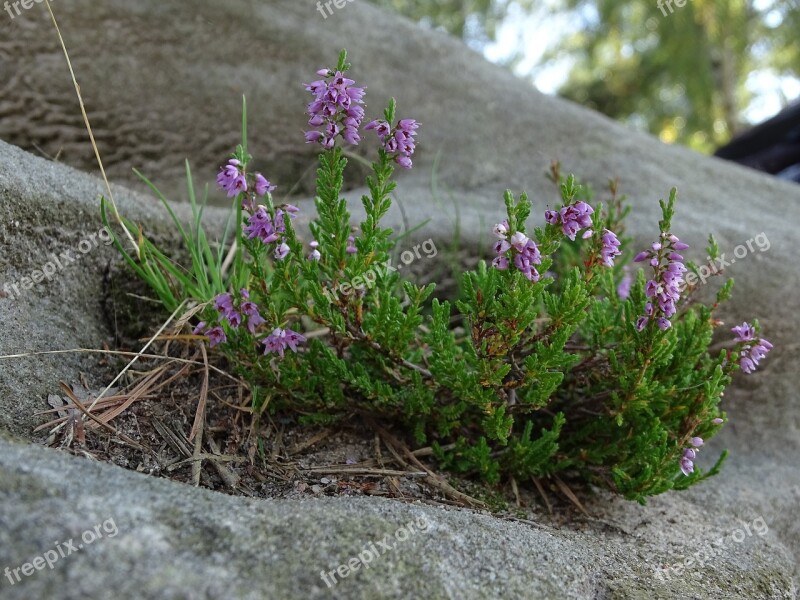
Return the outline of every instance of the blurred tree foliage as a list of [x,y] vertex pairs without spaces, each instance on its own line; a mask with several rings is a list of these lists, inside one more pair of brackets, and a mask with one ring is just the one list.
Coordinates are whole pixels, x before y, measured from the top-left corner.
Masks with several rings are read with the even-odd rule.
[[[502,20],[507,10],[509,0],[370,0],[375,4],[389,8],[401,14],[435,28],[440,28],[472,44],[495,40],[497,26]],[[538,0],[524,0],[521,4],[527,7]]]
[[[547,5],[557,11],[568,11],[582,25],[577,32],[565,35],[545,56],[545,62],[569,59],[570,71],[560,95],[662,137],[665,141],[682,143],[707,152],[726,142],[744,127],[743,113],[754,97],[747,80],[755,73],[768,71],[775,76],[800,76],[800,0],[687,0],[682,8],[662,0],[663,11],[655,0],[548,0]],[[371,0],[417,20],[444,29],[476,46],[494,39],[511,0]],[[528,11],[540,8],[544,0],[525,0],[513,3]]]

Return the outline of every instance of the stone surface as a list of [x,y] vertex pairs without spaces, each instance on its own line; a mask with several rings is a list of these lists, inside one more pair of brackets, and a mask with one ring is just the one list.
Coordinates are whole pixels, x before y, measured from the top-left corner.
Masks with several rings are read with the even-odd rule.
[[[731,524],[728,515],[703,515],[699,530],[697,509],[688,499],[657,499],[646,509],[631,510],[619,500],[603,502],[602,511],[618,511],[617,522],[629,534],[600,525],[583,531],[545,529],[473,513],[377,499],[325,499],[309,501],[251,501],[184,486],[46,450],[0,442],[0,567],[12,570],[0,584],[3,599],[64,598],[216,599],[221,598],[399,598],[462,599],[535,598],[673,599],[677,597],[729,598],[789,598],[791,560],[772,531],[761,537],[756,532],[683,578],[658,579],[654,574],[661,560],[671,563],[684,559],[684,542],[699,535],[725,536]],[[53,564],[17,581],[13,570],[58,547],[68,554]],[[360,556],[370,564],[333,583],[330,591],[321,575]],[[71,539],[76,550],[68,555]],[[664,529],[664,519],[675,523]]]
[[[726,270],[737,280],[734,299],[723,312],[730,325],[757,316],[775,348],[756,376],[738,378],[725,397],[730,423],[709,450],[732,449],[723,475],[689,492],[656,498],[645,508],[601,497],[592,502],[591,512],[621,525],[629,534],[598,527],[553,532],[456,511],[446,512],[372,500],[333,500],[302,503],[254,502],[193,490],[31,447],[0,442],[0,567],[14,567],[104,519],[115,518],[121,534],[13,587],[1,580],[3,598],[62,597],[140,597],[219,597],[219,584],[234,597],[324,596],[318,572],[344,561],[363,545],[423,512],[431,517],[435,534],[412,538],[402,549],[380,559],[381,569],[353,575],[334,590],[339,597],[522,598],[793,598],[800,559],[799,405],[793,375],[800,370],[797,249],[800,188],[651,139],[569,103],[545,97],[452,40],[355,2],[324,21],[311,1],[165,3],[75,0],[55,5],[101,145],[115,180],[131,184],[134,165],[175,191],[185,155],[198,165],[198,179],[209,180],[236,141],[240,94],[249,96],[252,152],[262,158],[261,168],[287,192],[296,186],[303,207],[313,153],[302,141],[304,91],[300,85],[347,44],[357,79],[367,85],[371,115],[394,93],[402,113],[423,121],[415,170],[401,174],[398,195],[411,225],[431,219],[416,237],[451,240],[458,219],[460,240],[472,250],[485,242],[487,227],[500,218],[504,188],[530,191],[539,212],[556,197],[542,174],[552,157],[599,188],[608,177],[618,176],[635,209],[629,227],[642,245],[655,234],[659,199],[675,184],[680,191],[674,231],[693,246],[687,257],[700,261],[706,233],[713,231],[727,257],[763,231],[770,249],[755,246]],[[0,138],[30,149],[37,147],[80,169],[95,170],[69,82],[41,4],[0,26]],[[98,230],[98,180],[0,144],[0,282],[15,281]],[[111,250],[101,245],[16,300],[0,297],[0,353],[102,346],[110,331],[98,303]],[[0,429],[28,437],[46,393],[82,371],[102,379],[89,355],[71,354],[31,359],[0,359]],[[722,537],[729,541],[719,556],[663,583],[654,576],[654,565],[673,565]],[[155,201],[119,189],[118,201],[124,213],[162,232]],[[730,540],[747,526],[752,531],[740,542]],[[404,222],[396,209],[393,224]]]

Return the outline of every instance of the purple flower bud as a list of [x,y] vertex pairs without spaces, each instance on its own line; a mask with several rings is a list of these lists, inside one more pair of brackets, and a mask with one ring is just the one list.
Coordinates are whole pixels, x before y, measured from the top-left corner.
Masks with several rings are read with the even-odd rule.
[[692,445],[696,448],[698,448],[704,445],[704,442],[702,438],[698,437],[692,437],[690,441]]
[[492,262],[492,266],[500,270],[507,270],[509,266],[508,258],[504,256],[497,256]]
[[617,294],[621,300],[627,300],[630,294],[631,287],[633,280],[632,276],[629,274],[625,274],[621,280],[617,287]]
[[259,173],[256,173],[255,178],[256,184],[255,188],[257,196],[263,196],[267,193],[275,190],[276,186],[272,185],[264,176]]
[[286,258],[290,251],[290,247],[284,242],[283,242],[275,249],[274,256],[277,260],[282,260]]
[[209,340],[209,347],[213,348],[214,347],[219,344],[227,341],[226,335],[222,327],[218,326],[207,331],[206,334]]
[[636,255],[635,259],[634,257],[634,262],[642,262],[646,260],[650,257],[650,252],[648,251],[643,251]]
[[694,469],[693,461],[683,456],[680,460],[680,468],[684,475],[688,476],[693,473]]
[[756,334],[755,327],[744,321],[741,326],[732,327],[731,331],[736,334],[735,342],[743,342],[752,341],[755,337]]
[[505,239],[508,233],[507,227],[505,223],[497,223],[493,228],[492,232],[494,236],[500,239]]
[[233,329],[237,329],[241,323],[242,319],[241,314],[235,311],[233,311],[228,313],[225,317]]
[[723,423],[725,421],[721,418],[716,418],[712,420],[712,423],[718,425]]
[[510,239],[510,243],[517,251],[522,252],[524,249],[528,241],[528,237],[523,233],[518,231],[512,235]]
[[559,213],[555,211],[551,210],[547,210],[545,213],[545,219],[549,224],[556,225],[559,223],[560,217]]
[[512,247],[510,243],[504,239],[500,239],[493,245],[493,249],[496,254],[503,254],[509,250]]

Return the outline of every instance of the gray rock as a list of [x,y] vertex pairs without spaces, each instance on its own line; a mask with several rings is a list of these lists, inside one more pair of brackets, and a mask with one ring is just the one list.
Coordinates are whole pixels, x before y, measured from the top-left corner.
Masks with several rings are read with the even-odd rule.
[[[660,563],[670,564],[691,554],[699,537],[733,534],[728,514],[705,513],[686,498],[656,499],[647,509],[632,509],[619,500],[604,500],[603,511],[618,511],[617,522],[629,534],[600,525],[584,531],[546,529],[473,513],[377,499],[323,499],[299,501],[254,501],[197,489],[44,450],[0,441],[0,567],[10,569],[0,584],[3,599],[58,598],[216,599],[221,598],[429,598],[433,599],[558,598],[791,598],[791,559],[772,531],[761,537],[755,529],[741,544],[730,543],[723,555],[691,568],[684,577],[658,578]],[[360,556],[368,565],[334,581],[330,572]],[[41,571],[13,572],[38,557],[51,558],[52,570],[40,560]]]
[[[347,44],[357,80],[367,85],[371,115],[393,93],[403,114],[423,121],[415,170],[401,174],[398,195],[411,225],[431,219],[415,237],[445,243],[458,230],[462,243],[473,251],[485,243],[487,228],[502,216],[502,190],[528,190],[540,211],[557,200],[542,174],[552,157],[599,189],[607,178],[618,175],[635,208],[629,227],[642,245],[656,234],[657,200],[677,184],[681,197],[673,230],[693,246],[688,257],[700,261],[706,233],[714,232],[727,256],[763,232],[770,248],[756,244],[726,270],[737,279],[735,297],[722,314],[730,325],[757,316],[775,348],[757,375],[738,378],[725,399],[731,423],[709,448],[733,450],[722,476],[688,492],[656,498],[644,508],[599,495],[589,510],[627,532],[600,526],[549,531],[460,511],[444,511],[373,500],[319,500],[301,503],[248,501],[186,488],[36,448],[0,442],[0,567],[14,567],[112,517],[121,533],[13,586],[3,579],[2,597],[129,597],[323,597],[319,571],[347,560],[362,546],[421,514],[430,516],[434,532],[412,538],[399,550],[380,558],[380,567],[351,575],[333,591],[341,597],[522,598],[795,598],[800,554],[798,401],[793,376],[800,368],[796,251],[800,188],[654,140],[569,103],[541,95],[452,40],[355,2],[324,21],[311,1],[192,3],[191,11],[177,3],[74,0],[55,4],[101,145],[114,179],[131,185],[130,167],[135,165],[175,192],[185,155],[198,165],[199,179],[208,180],[236,142],[240,93],[248,93],[253,153],[263,161],[260,167],[287,192],[297,183],[300,197],[311,189],[306,170],[313,162],[313,149],[302,144],[304,93],[300,85]],[[98,180],[0,143],[0,282],[16,281],[97,230]],[[0,138],[31,149],[38,147],[81,169],[94,170],[73,93],[41,4],[4,24]],[[111,333],[98,301],[111,250],[101,245],[17,299],[0,298],[0,353],[101,346]],[[0,428],[28,438],[47,394],[82,371],[105,383],[92,356],[71,354],[0,361]],[[166,231],[153,200],[119,189],[120,209],[160,236]],[[653,569],[690,558],[721,538],[728,541],[717,556],[660,582]],[[402,226],[402,214],[396,209],[391,222]]]

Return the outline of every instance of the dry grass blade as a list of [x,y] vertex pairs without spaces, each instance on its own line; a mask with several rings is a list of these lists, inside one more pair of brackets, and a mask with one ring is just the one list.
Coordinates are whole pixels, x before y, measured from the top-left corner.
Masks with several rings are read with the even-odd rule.
[[156,333],[145,345],[141,350],[112,381],[98,396],[93,402],[90,408],[91,410],[94,406],[108,391],[133,365],[155,340],[167,327],[171,323],[175,317],[183,308],[183,307],[186,302],[184,299],[180,304]]
[[295,445],[287,451],[289,457],[299,453],[330,436],[333,430],[326,429],[319,432],[315,435]]
[[567,485],[561,479],[554,475],[554,479],[560,490],[586,517],[591,517],[590,513],[586,510],[577,497]]
[[[183,363],[198,366],[206,366],[199,361],[175,357],[171,357],[160,354],[152,354],[146,353],[114,350],[79,348],[74,349],[39,351],[6,355],[0,355],[0,360],[22,358],[27,358],[39,356],[63,354],[76,353],[90,353],[115,355],[129,357],[134,357]],[[211,365],[207,366],[216,373],[237,383],[241,383],[239,379],[220,369]]]
[[133,440],[126,435],[119,432],[112,426],[101,421],[87,410],[74,394],[68,385],[64,382],[60,382],[60,386],[62,390],[73,403],[86,417],[99,424],[99,425],[120,438],[124,442],[142,451],[152,453],[155,457],[155,453],[151,449],[144,446]]
[[532,478],[532,481],[536,487],[543,500],[545,504],[549,514],[552,515],[553,513],[552,506],[546,493],[538,478]]
[[435,487],[447,495],[455,499],[459,502],[473,507],[488,508],[485,503],[470,496],[456,489],[439,476],[430,470],[401,442],[396,439],[384,429],[373,423],[372,425],[380,434],[390,451],[402,462],[403,462],[392,447],[393,446],[400,449],[408,460],[418,468],[427,473],[429,477],[424,482]]
[[[241,489],[239,485],[240,481],[239,475],[232,471],[216,460],[211,459],[211,462],[226,485],[233,489]],[[207,443],[212,452],[216,456],[222,456],[220,449],[212,437],[210,435],[207,439]]]
[[203,381],[201,386],[200,395],[193,425],[188,440],[192,441],[201,429],[203,421],[205,417],[205,410],[207,402],[209,383],[209,377],[208,358],[205,344],[200,343],[200,348],[203,359],[204,367],[204,372]]
[[136,252],[137,257],[140,257],[139,248],[130,232],[125,225],[119,214],[117,206],[104,167],[93,133],[86,111],[79,85],[76,78],[66,46],[56,19],[52,10],[49,0],[44,0],[55,28],[62,50],[65,57],[71,78],[75,88],[84,122],[88,132],[93,150],[100,169],[114,214]]
[[301,468],[300,470],[307,473],[346,474],[354,475],[375,476],[410,477],[429,477],[429,473],[424,471],[406,471],[361,467],[357,465],[347,466],[342,466],[333,465],[329,466],[320,466],[308,468]]

